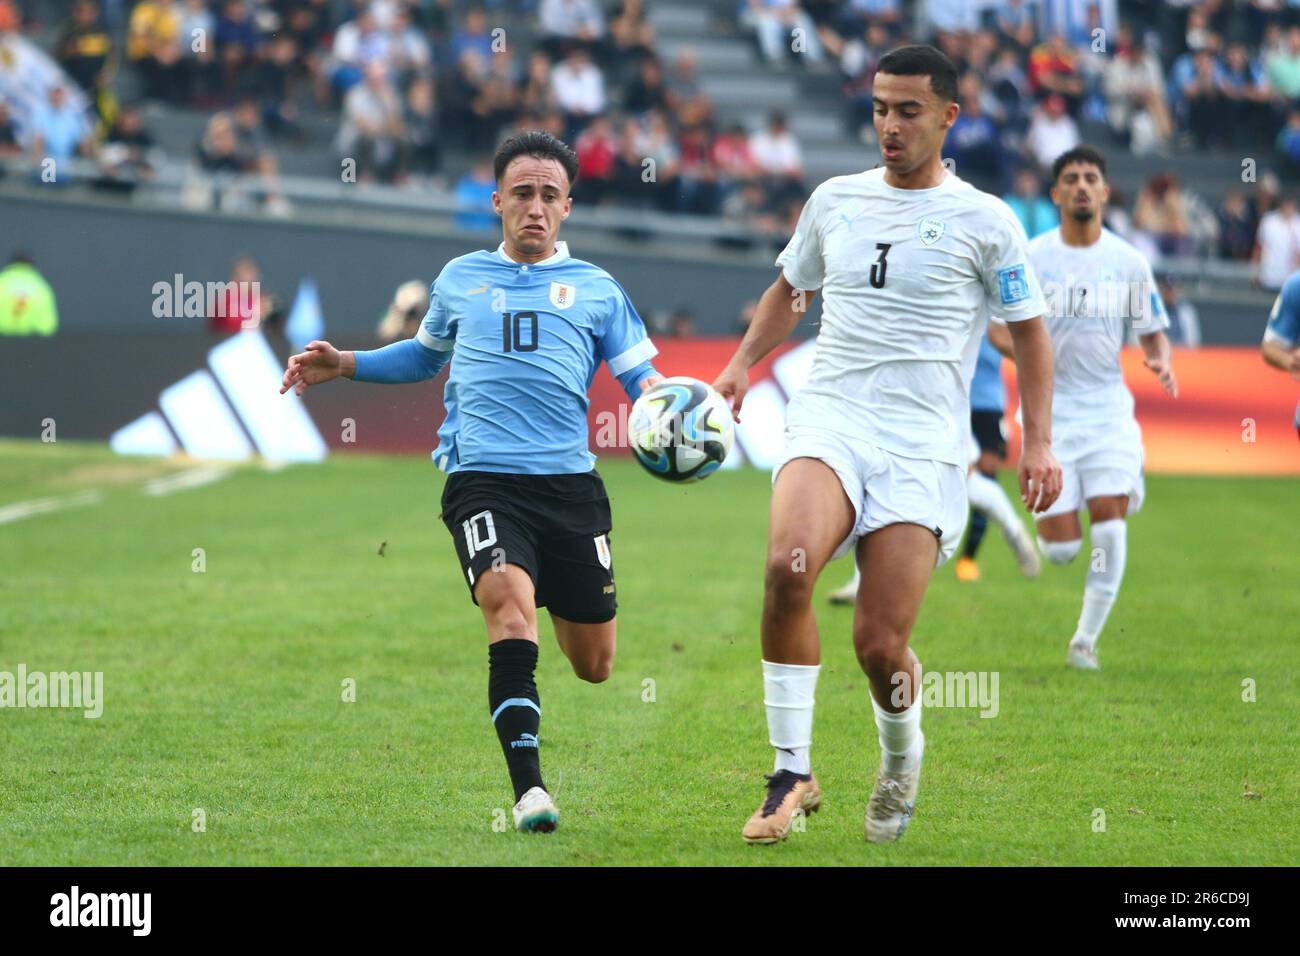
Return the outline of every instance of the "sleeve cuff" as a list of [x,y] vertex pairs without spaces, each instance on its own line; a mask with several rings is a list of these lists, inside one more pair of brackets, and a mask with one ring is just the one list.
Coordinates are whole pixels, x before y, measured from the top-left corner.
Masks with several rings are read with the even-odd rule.
[[647,338],[642,340],[623,352],[606,360],[610,371],[616,377],[659,354],[651,339]]
[[443,352],[452,351],[454,344],[453,340],[437,338],[431,335],[422,324],[417,332],[415,337],[418,342],[426,348],[436,351]]

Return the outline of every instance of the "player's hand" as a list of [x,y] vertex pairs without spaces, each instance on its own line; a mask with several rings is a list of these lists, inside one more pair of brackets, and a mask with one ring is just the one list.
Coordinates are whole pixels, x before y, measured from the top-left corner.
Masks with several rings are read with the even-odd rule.
[[642,394],[665,380],[665,377],[660,375],[651,375],[641,381],[639,387]]
[[1062,470],[1049,446],[1026,447],[1022,453],[1018,473],[1022,501],[1031,513],[1044,513],[1058,498],[1062,489]]
[[1176,399],[1178,395],[1178,388],[1176,379],[1170,362],[1156,358],[1147,358],[1144,362],[1145,366],[1156,375],[1164,390],[1172,397]]
[[306,350],[290,357],[279,394],[284,394],[292,387],[297,395],[303,394],[309,386],[324,383],[341,375],[341,353],[329,343],[324,341],[312,341],[306,346]]
[[731,406],[735,423],[741,422],[739,416],[742,404],[749,387],[748,375],[746,370],[728,366],[711,385]]

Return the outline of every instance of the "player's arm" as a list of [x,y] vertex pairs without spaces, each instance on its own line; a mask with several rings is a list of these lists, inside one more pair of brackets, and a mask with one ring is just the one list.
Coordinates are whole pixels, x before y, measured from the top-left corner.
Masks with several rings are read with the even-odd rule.
[[1289,348],[1279,340],[1265,338],[1261,346],[1261,355],[1266,363],[1280,370],[1288,373],[1294,378],[1300,381],[1300,347]]
[[1145,354],[1144,365],[1157,376],[1162,386],[1171,397],[1178,398],[1178,387],[1172,366],[1171,348],[1168,338],[1162,330],[1151,333],[1139,335],[1139,342]]
[[988,325],[987,334],[991,345],[1005,358],[1014,359],[1014,351],[1013,340],[1006,324],[992,319]]
[[1261,348],[1262,357],[1266,363],[1300,380],[1300,309],[1296,301],[1296,288],[1293,279],[1289,278],[1277,296],[1270,312]]
[[658,353],[630,299],[619,284],[613,281],[614,289],[606,310],[607,319],[598,337],[598,353],[633,402],[643,392],[664,379],[651,362]]
[[1016,366],[1023,426],[1023,444],[1018,471],[1022,500],[1031,511],[1040,513],[1047,510],[1060,494],[1062,483],[1062,471],[1051,449],[1051,417],[1053,374],[1053,356],[1049,334],[1041,316],[1025,320],[1005,323],[1014,348],[1012,356]]
[[782,272],[762,295],[750,325],[736,351],[712,386],[723,396],[730,401],[735,419],[739,423],[739,413],[749,386],[748,370],[767,355],[778,345],[787,339],[806,311],[808,302],[816,295],[815,291],[796,289]]
[[306,346],[306,350],[290,357],[280,391],[282,395],[292,387],[299,396],[310,386],[324,383],[338,377],[377,383],[396,384],[419,382],[435,377],[451,356],[451,350],[442,351],[427,347],[416,338],[410,338],[377,349],[365,351],[339,350],[326,341],[313,341]]

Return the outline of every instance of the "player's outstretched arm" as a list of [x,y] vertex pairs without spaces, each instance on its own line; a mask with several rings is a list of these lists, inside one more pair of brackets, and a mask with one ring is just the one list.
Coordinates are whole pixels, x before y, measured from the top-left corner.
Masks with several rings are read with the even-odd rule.
[[724,369],[714,382],[713,387],[731,403],[734,418],[738,423],[741,406],[748,389],[748,370],[788,337],[807,310],[807,304],[817,292],[797,289],[788,282],[782,272],[764,293],[758,304],[754,317],[741,343]]
[[1046,511],[1060,494],[1062,483],[1062,470],[1051,449],[1051,415],[1053,372],[1053,357],[1049,334],[1040,316],[1031,319],[1006,323],[1012,339],[1024,427],[1024,436],[1018,472],[1022,500],[1030,511],[1040,513]]
[[1014,359],[1014,345],[1006,323],[998,321],[990,321],[988,327],[987,334],[991,345],[1005,358]]
[[340,376],[362,381],[390,384],[412,383],[434,378],[449,359],[452,352],[430,349],[414,338],[393,343],[380,349],[358,352],[337,350],[329,342],[315,341],[308,344],[305,351],[290,357],[282,385],[281,395],[292,387],[301,396],[309,386],[329,381]]
[[1171,348],[1167,337],[1161,330],[1153,333],[1138,336],[1145,355],[1144,365],[1157,376],[1162,386],[1172,398],[1178,398],[1178,387],[1172,366]]

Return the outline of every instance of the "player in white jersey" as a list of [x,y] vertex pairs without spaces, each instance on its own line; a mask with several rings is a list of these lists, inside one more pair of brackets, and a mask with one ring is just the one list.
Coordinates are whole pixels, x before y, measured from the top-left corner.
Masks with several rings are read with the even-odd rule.
[[782,271],[764,294],[738,351],[714,383],[739,415],[748,384],[747,370],[789,335],[818,289],[825,297],[811,374],[788,407],[784,459],[774,474],[762,624],[764,699],[775,764],[763,803],[742,829],[746,842],[773,843],[788,835],[795,812],[815,810],[821,798],[809,755],[821,647],[811,602],[815,581],[827,562],[854,549],[863,573],[852,629],[855,652],[869,679],[883,757],[866,811],[865,836],[874,843],[896,840],[910,821],[916,798],[924,743],[920,727],[920,665],[907,643],[931,574],[956,549],[967,515],[966,477],[969,412],[963,361],[989,307],[1011,324],[1025,408],[1026,443],[1020,466],[1021,495],[1031,509],[1046,509],[1060,492],[1060,469],[1050,449],[1051,355],[1039,285],[1029,265],[1025,232],[1007,205],[947,172],[939,158],[944,136],[958,115],[956,68],[933,46],[906,46],[881,58],[873,85],[874,112],[885,167],[825,181],[806,202],[793,238],[776,261]]
[[1178,396],[1168,340],[1163,331],[1169,324],[1149,263],[1137,249],[1101,225],[1108,194],[1105,158],[1092,147],[1080,146],[1064,153],[1054,161],[1052,198],[1061,211],[1061,226],[1036,237],[1029,243],[1030,258],[1043,284],[1049,307],[1046,319],[1056,363],[1052,418],[1054,448],[1064,469],[1062,494],[1051,508],[1037,516],[1039,545],[1046,559],[1059,565],[1073,560],[1083,544],[1079,512],[1086,505],[1090,518],[1091,553],[1081,614],[1067,651],[1067,663],[1074,667],[1098,670],[1096,644],[1120,587],[1126,561],[1126,515],[1139,511],[1144,497],[1143,448],[1132,395],[1124,383],[1119,358],[1130,323],[1144,351],[1146,364],[1173,398]]

